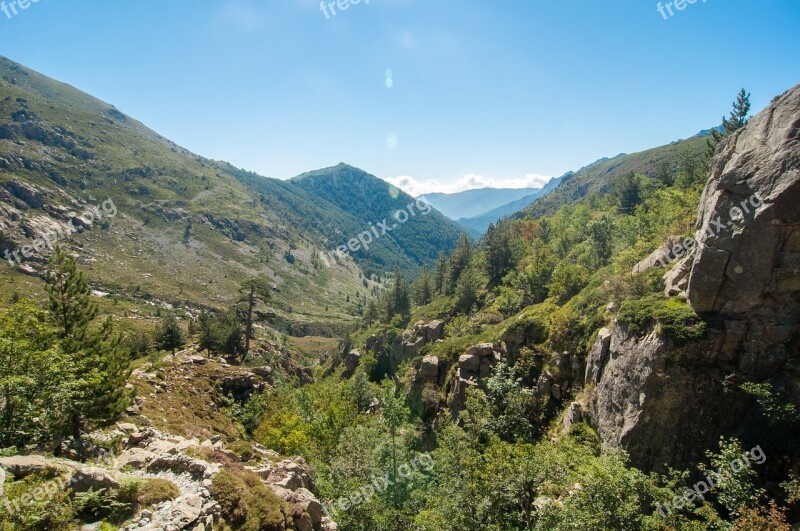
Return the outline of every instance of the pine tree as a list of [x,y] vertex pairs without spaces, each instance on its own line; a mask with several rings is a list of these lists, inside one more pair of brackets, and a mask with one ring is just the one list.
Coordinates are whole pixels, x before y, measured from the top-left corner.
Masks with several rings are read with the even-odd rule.
[[390,321],[393,316],[398,314],[405,318],[410,314],[410,304],[409,287],[407,282],[400,269],[395,270],[394,283],[392,288],[388,293],[386,308],[387,317]]
[[64,375],[57,403],[52,408],[60,410],[60,416],[64,421],[59,430],[61,435],[72,435],[81,447],[81,433],[87,428],[110,420],[123,411],[127,403],[124,386],[129,374],[129,359],[124,351],[118,347],[122,337],[114,333],[112,320],[109,316],[99,328],[91,329],[90,324],[98,314],[98,307],[90,298],[91,290],[83,274],[77,270],[75,260],[64,253],[58,247],[51,258],[47,279],[48,304],[52,319],[62,340],[61,347],[68,360],[67,367],[68,373]]
[[414,282],[411,290],[415,305],[421,306],[429,304],[432,300],[433,294],[433,281],[431,271],[426,267],[423,268],[418,277]]
[[447,257],[443,251],[440,251],[433,276],[434,290],[437,295],[448,295],[449,266]]
[[177,349],[185,345],[185,336],[174,315],[170,314],[165,317],[157,328],[155,334],[155,340],[157,347],[161,350],[166,350],[170,351],[174,354]]
[[364,320],[367,324],[367,326],[371,326],[378,318],[378,309],[374,299],[370,299],[365,311]]
[[56,247],[50,261],[50,267],[46,275],[47,291],[49,298],[49,310],[55,325],[59,329],[61,338],[80,341],[85,333],[90,322],[97,316],[98,307],[90,298],[91,290],[82,272],[78,271],[75,260],[65,254],[60,247]]
[[214,317],[206,312],[201,312],[198,318],[198,326],[199,332],[198,345],[201,350],[206,350],[209,355],[215,349],[216,345],[215,338],[216,338]]
[[641,179],[634,172],[630,172],[617,179],[611,186],[612,192],[619,202],[620,206],[620,211],[625,214],[630,215],[634,214],[636,208],[643,200]]
[[[391,452],[392,468],[391,473],[392,485],[397,485],[397,470],[398,472],[396,449],[396,436],[398,430],[409,416],[409,410],[400,396],[399,390],[393,382],[387,379],[383,385],[383,403],[381,409],[382,417],[389,430],[391,442]],[[392,488],[391,498],[396,507],[398,502],[395,488]]]
[[242,362],[250,350],[250,346],[253,335],[253,313],[257,304],[270,298],[270,286],[267,280],[262,277],[257,277],[249,280],[243,283],[239,291],[242,296],[239,300],[240,304],[245,304],[246,308],[240,311],[244,325],[245,341],[244,352]]
[[469,264],[473,250],[471,242],[469,238],[466,234],[462,234],[455,249],[452,254],[449,261],[449,282],[451,287],[456,286],[462,272],[466,269]]
[[456,285],[455,294],[457,300],[456,305],[459,310],[466,315],[470,312],[473,306],[477,301],[478,280],[473,269],[468,267],[460,276]]
[[512,258],[511,237],[509,228],[504,224],[498,224],[497,226],[490,224],[489,228],[484,238],[486,246],[486,267],[489,277],[490,283],[495,284],[501,281],[503,277],[512,264]]
[[732,109],[728,118],[722,117],[722,132],[717,128],[711,129],[711,135],[707,141],[706,158],[709,159],[713,156],[720,141],[734,133],[748,124],[750,119],[749,115],[751,107],[750,99],[751,95],[743,88],[739,93],[736,100],[732,105]]

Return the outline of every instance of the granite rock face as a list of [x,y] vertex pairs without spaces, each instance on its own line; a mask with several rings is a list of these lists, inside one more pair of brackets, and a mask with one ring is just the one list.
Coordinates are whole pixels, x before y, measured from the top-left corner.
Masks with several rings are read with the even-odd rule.
[[587,362],[586,381],[595,385],[589,406],[589,419],[605,443],[626,448],[636,467],[662,469],[665,462],[675,467],[701,458],[705,449],[713,448],[720,435],[743,434],[744,420],[753,402],[737,388],[741,382],[770,380],[786,388],[795,402],[800,403],[800,382],[794,381],[783,368],[800,352],[800,85],[779,97],[744,128],[722,142],[710,164],[710,176],[698,210],[696,249],[674,265],[665,278],[667,295],[686,297],[690,305],[711,324],[707,338],[680,346],[660,336],[654,327],[643,335],[632,334],[619,324],[601,332]]

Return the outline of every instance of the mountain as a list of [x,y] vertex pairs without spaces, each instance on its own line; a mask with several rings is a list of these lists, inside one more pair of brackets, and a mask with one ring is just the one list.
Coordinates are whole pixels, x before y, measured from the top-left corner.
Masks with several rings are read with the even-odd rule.
[[632,172],[653,175],[665,172],[674,173],[676,169],[689,165],[696,167],[699,163],[706,148],[706,139],[702,137],[694,137],[633,154],[621,154],[611,158],[603,158],[579,170],[573,174],[565,176],[555,191],[535,201],[518,213],[516,217],[530,216],[534,218],[552,215],[562,206],[574,203],[593,192],[604,191],[616,179]]
[[463,229],[434,209],[422,199],[418,200],[401,191],[375,176],[354,167],[342,163],[336,166],[302,174],[290,180],[290,184],[322,200],[336,205],[359,222],[357,227],[336,227],[336,236],[330,239],[331,249],[347,244],[362,235],[365,240],[369,238],[368,249],[359,241],[357,246],[361,248],[348,253],[368,272],[381,272],[398,268],[413,274],[422,265],[432,265],[440,251],[450,252],[454,248]]
[[502,206],[537,193],[539,189],[532,188],[514,189],[482,188],[449,194],[441,193],[424,194],[424,198],[435,208],[443,214],[453,220],[476,217],[483,215]]
[[[294,184],[258,176],[189,152],[106,103],[76,89],[35,72],[5,58],[0,58],[0,255],[12,257],[3,273],[6,294],[40,295],[49,247],[34,252],[33,245],[54,235],[67,224],[81,223],[79,233],[57,238],[61,246],[78,258],[95,291],[130,309],[130,320],[122,319],[123,327],[161,308],[227,308],[237,299],[240,283],[259,274],[268,278],[273,287],[272,301],[280,328],[299,333],[327,333],[355,319],[369,292],[382,286],[364,278],[358,263],[350,259],[320,260],[345,234],[354,236],[364,230],[364,219],[381,220],[386,210],[359,211],[345,198],[358,195],[361,189],[348,179],[339,181],[346,210]],[[446,249],[457,237],[457,227],[439,215],[432,215],[426,223],[409,222],[397,234],[378,243],[381,253],[370,264],[376,273],[383,261],[386,271],[398,266],[411,270],[434,258],[436,245]],[[78,215],[102,204],[113,205],[116,213],[88,223],[79,221]],[[429,238],[429,232],[442,236],[415,248],[414,243]],[[13,260],[15,250],[29,251],[17,262]],[[412,199],[403,197],[396,202],[405,204]],[[402,253],[398,241],[408,248]]]
[[551,179],[544,188],[537,190],[533,193],[494,209],[482,215],[470,218],[462,218],[457,220],[460,226],[475,237],[481,237],[488,229],[489,225],[514,214],[522,210],[536,200],[548,194],[557,188],[563,180],[572,176],[572,171],[561,177]]

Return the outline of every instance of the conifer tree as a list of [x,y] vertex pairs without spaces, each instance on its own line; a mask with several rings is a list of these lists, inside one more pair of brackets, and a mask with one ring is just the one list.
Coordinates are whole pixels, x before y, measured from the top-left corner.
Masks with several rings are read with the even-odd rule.
[[78,272],[75,260],[64,253],[60,248],[56,248],[47,275],[48,304],[52,319],[62,340],[61,347],[67,359],[66,372],[63,376],[59,399],[53,405],[53,413],[57,416],[56,409],[60,410],[63,422],[59,430],[62,435],[72,435],[81,446],[81,433],[86,429],[110,420],[123,411],[127,403],[124,386],[129,374],[129,359],[125,352],[119,348],[121,337],[114,333],[112,320],[109,316],[98,328],[89,328],[98,313],[97,305],[90,298],[91,290],[82,272]]
[[449,261],[449,281],[451,287],[456,286],[461,274],[467,267],[470,261],[473,249],[472,244],[469,238],[466,234],[462,234],[455,249],[452,254]]
[[506,225],[502,224],[494,225],[491,223],[484,238],[486,246],[486,267],[489,277],[490,283],[497,283],[501,280],[512,264],[512,258],[511,237],[510,232]]
[[748,124],[750,119],[749,115],[751,107],[750,99],[751,95],[743,87],[732,105],[732,109],[728,118],[722,117],[722,132],[717,128],[711,129],[711,135],[707,141],[706,158],[709,159],[713,156],[720,141],[734,133]]
[[253,335],[253,313],[257,304],[270,298],[270,286],[267,280],[262,277],[258,277],[245,281],[239,290],[241,295],[239,303],[245,305],[245,308],[239,311],[244,325],[245,343],[242,362],[250,350],[250,346]]
[[416,305],[421,306],[429,304],[433,297],[433,280],[431,272],[427,267],[424,266],[418,277],[412,285],[412,296]]
[[156,344],[158,349],[172,351],[173,355],[177,349],[183,347],[185,343],[185,336],[174,315],[169,313],[162,321],[156,330],[155,337]]

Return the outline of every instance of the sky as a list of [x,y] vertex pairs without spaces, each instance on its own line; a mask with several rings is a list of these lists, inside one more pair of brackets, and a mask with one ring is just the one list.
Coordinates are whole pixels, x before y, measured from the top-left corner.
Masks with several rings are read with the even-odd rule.
[[106,101],[189,150],[271,177],[287,179],[303,172],[346,162],[383,178],[416,195],[437,191],[451,192],[485,186],[530,187],[604,157],[639,151],[688,137],[719,122],[742,86],[751,92],[754,113],[800,80],[800,0],[707,0],[662,2],[663,15],[654,0],[368,0],[321,7],[319,0],[136,0],[42,0],[0,15],[0,54]]

